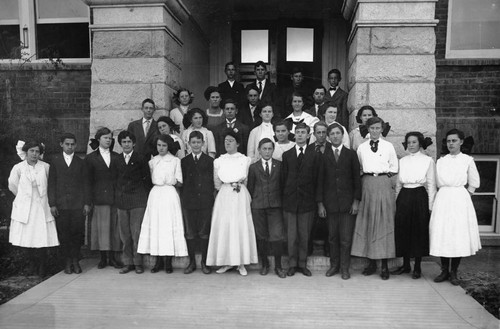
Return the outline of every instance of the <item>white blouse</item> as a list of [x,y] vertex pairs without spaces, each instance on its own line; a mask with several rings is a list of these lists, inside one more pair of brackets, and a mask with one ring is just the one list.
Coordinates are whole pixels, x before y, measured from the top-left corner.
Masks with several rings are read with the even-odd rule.
[[285,144],[281,144],[277,142],[275,144],[275,149],[273,153],[272,158],[277,160],[282,161],[282,157],[283,153],[289,150],[295,146],[295,142],[289,141],[289,142]]
[[149,161],[149,167],[150,167],[152,183],[156,186],[160,186],[167,185],[174,186],[177,182],[181,183],[183,182],[182,175],[181,167],[181,163],[180,159],[168,153],[168,154],[164,156],[158,155]]
[[467,190],[473,193],[480,185],[480,177],[473,158],[462,153],[455,155],[447,155],[438,159],[436,166],[437,186],[438,188],[445,187],[463,187],[468,184]]
[[292,118],[290,119],[292,119],[294,123],[292,128],[290,132],[295,134],[295,129],[296,123],[301,121],[301,120],[310,127],[312,133],[315,124],[320,121],[319,120],[319,119],[305,112],[301,112],[303,113],[300,116],[296,117],[293,113],[289,115],[286,119]]
[[251,158],[254,163],[259,159],[260,159],[260,155],[258,151],[258,145],[261,140],[265,138],[268,138],[274,141],[274,133],[272,124],[263,122],[262,124],[258,126],[251,130],[248,140],[247,155]]
[[189,143],[189,136],[191,132],[195,131],[199,131],[203,134],[204,138],[204,143],[202,147],[202,152],[208,155],[210,153],[216,153],[215,141],[213,133],[208,129],[202,126],[201,129],[195,129],[192,125],[182,132],[182,141],[184,142],[186,155],[192,153]]
[[415,188],[423,186],[426,188],[429,199],[429,209],[432,210],[434,199],[436,192],[435,165],[432,158],[420,152],[411,153],[399,160],[399,170],[398,179],[396,185],[396,197],[402,188]]
[[238,152],[232,154],[223,154],[218,158],[214,160],[214,179],[215,187],[218,191],[223,183],[227,184],[232,183],[241,182],[245,184],[247,179],[248,171],[249,167],[251,163],[251,158],[244,155]]
[[376,153],[371,150],[370,141],[367,141],[363,143],[358,147],[357,152],[361,167],[362,171],[365,173],[377,173],[377,174],[390,172],[394,173],[398,173],[398,161],[396,153],[393,145],[389,142],[382,139],[379,139],[378,149]]

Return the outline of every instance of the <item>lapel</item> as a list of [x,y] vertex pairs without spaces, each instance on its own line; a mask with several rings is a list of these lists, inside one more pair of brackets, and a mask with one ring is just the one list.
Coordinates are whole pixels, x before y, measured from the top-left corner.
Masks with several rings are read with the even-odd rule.
[[156,128],[157,123],[155,123],[157,122],[153,119],[152,118],[151,125],[147,134],[145,137],[146,140],[150,138],[154,133]]
[[96,150],[97,154],[97,160],[103,168],[107,169],[108,171],[111,167],[112,157],[110,150],[110,166],[108,167],[103,158],[101,154],[99,148]]
[[324,155],[331,164],[336,167],[337,166],[337,162],[335,160],[334,153],[332,149],[332,144],[328,143],[327,143],[325,147],[325,151]]

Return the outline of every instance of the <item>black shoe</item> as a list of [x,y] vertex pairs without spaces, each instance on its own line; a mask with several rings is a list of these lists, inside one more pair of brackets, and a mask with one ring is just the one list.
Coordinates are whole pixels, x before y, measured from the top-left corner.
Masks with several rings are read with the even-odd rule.
[[73,273],[73,269],[71,268],[73,268],[72,264],[70,260],[67,260],[65,266],[64,273],[67,274],[71,274]]
[[434,280],[434,282],[439,283],[444,281],[448,279],[450,275],[449,271],[447,270],[442,270],[441,274],[437,276]]
[[387,268],[385,268],[381,270],[381,274],[380,275],[383,281],[384,280],[388,280],[390,276],[389,271]]
[[122,265],[121,262],[117,261],[113,258],[112,257],[109,261],[109,265],[115,267],[113,268],[119,269],[123,267],[123,263]]
[[269,272],[269,265],[265,266],[267,265],[263,265],[260,270],[260,275],[264,275],[263,276],[268,274]]
[[102,259],[101,260],[98,264],[97,268],[99,269],[103,269],[104,268],[108,265],[106,260]]
[[395,275],[400,275],[404,273],[409,273],[411,272],[411,268],[409,267],[402,266],[391,272],[389,273]]
[[375,266],[369,266],[365,268],[362,273],[363,275],[368,276],[372,275],[377,272],[377,267]]
[[345,270],[347,271],[342,271],[341,277],[343,280],[347,280],[350,279],[350,275],[349,271]]
[[290,267],[287,272],[287,276],[294,276],[296,272],[296,268],[294,267]]
[[202,271],[204,274],[211,274],[212,271],[211,268],[212,267],[206,266],[205,262],[202,261],[201,263]]
[[421,276],[421,271],[419,270],[414,270],[412,276],[413,279],[419,279]]
[[455,271],[451,271],[449,274],[449,280],[451,284],[456,286],[460,284],[460,282],[457,276],[457,272]]
[[196,269],[196,264],[194,260],[191,260],[188,266],[185,268],[184,273],[185,274],[189,274],[193,273]]
[[144,269],[142,265],[137,265],[136,264],[135,269],[136,274],[140,274],[144,273]]
[[275,274],[280,278],[286,278],[287,274],[283,269],[279,268],[275,268]]
[[339,273],[339,268],[337,267],[330,267],[327,271],[325,275],[328,277],[334,276],[334,275]]
[[303,274],[303,275],[308,277],[312,276],[312,274],[310,270],[306,267],[301,268],[300,270]]
[[128,265],[124,267],[119,271],[119,274],[126,274],[130,272],[135,270],[135,266],[133,265]]

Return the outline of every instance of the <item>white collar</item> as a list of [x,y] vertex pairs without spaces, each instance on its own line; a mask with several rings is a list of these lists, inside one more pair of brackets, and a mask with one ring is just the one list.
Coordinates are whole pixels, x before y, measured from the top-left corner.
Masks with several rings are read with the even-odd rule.
[[235,117],[233,120],[229,121],[230,120],[226,118],[226,122],[227,124],[231,124],[235,123],[236,119]]
[[197,158],[198,156],[198,161],[200,159],[202,152],[201,152],[198,154],[191,153],[193,157],[194,160],[196,156]]
[[337,148],[340,153],[343,147],[343,144],[340,144],[340,146],[336,147],[332,144],[332,151],[335,152],[335,148],[336,150]]
[[63,155],[65,159],[73,159],[74,155],[74,151],[71,155],[67,155],[64,151],[63,154]]
[[295,146],[297,152],[300,152],[300,148],[302,147],[303,154],[304,152],[305,154],[305,150],[307,146],[307,144],[303,146],[300,146],[297,144]]
[[265,168],[265,164],[268,163],[270,167],[272,163],[272,158],[268,160],[264,160],[262,157],[261,162],[262,160],[262,164]]
[[133,150],[128,154],[127,155],[124,151],[123,155],[125,159],[128,155],[129,157],[130,158],[131,158],[131,154],[132,155],[134,151]]
[[142,122],[142,124],[146,124],[144,123],[148,122],[152,123],[153,118],[152,120],[152,118],[148,120],[147,119],[143,117]]
[[102,154],[109,154],[110,152],[109,148],[107,149],[103,149],[103,148],[99,146],[99,152]]

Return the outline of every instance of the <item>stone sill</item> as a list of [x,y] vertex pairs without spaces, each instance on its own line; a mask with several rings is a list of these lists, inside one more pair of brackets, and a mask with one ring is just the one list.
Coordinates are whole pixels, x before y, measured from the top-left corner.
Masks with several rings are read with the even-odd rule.
[[500,234],[498,233],[481,233],[480,235],[481,245],[484,246],[500,246]]
[[26,62],[24,63],[20,62],[16,62],[17,60],[11,61],[0,61],[0,70],[5,71],[85,71],[91,69],[91,63],[86,61],[77,63],[73,62],[66,62],[63,60],[62,64],[56,66],[48,61]]
[[493,66],[500,65],[500,59],[436,59],[436,66],[482,66],[491,65]]

